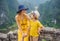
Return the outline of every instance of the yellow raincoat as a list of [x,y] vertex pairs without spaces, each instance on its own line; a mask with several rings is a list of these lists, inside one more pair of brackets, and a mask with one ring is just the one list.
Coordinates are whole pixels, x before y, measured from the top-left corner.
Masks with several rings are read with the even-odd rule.
[[[22,41],[22,32],[27,33],[28,34],[29,22],[29,21],[24,15],[24,19],[22,20],[21,20],[19,15],[16,16],[16,20],[18,27],[18,41]],[[28,41],[28,39],[29,35],[26,35],[28,36],[24,38],[24,41]],[[22,30],[21,32],[19,28],[23,29]]]
[[30,32],[30,36],[37,37],[39,36],[38,29],[39,28],[43,27],[42,26],[42,25],[38,20],[34,22],[35,21],[31,20],[31,25]]

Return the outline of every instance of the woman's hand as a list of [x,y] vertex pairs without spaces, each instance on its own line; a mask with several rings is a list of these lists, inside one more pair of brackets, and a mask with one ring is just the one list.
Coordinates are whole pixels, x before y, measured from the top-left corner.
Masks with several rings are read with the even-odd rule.
[[38,30],[38,34],[40,34],[40,30]]
[[27,33],[22,33],[22,37],[26,37],[27,35]]

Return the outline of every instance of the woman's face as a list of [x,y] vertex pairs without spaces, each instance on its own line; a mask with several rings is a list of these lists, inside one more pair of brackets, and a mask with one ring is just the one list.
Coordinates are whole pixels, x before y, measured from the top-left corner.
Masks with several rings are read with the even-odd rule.
[[22,14],[26,14],[28,12],[26,10],[22,10],[21,12]]

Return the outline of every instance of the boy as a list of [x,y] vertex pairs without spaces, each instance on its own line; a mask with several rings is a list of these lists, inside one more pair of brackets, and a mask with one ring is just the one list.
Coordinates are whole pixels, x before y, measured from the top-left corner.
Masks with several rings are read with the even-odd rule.
[[38,19],[39,17],[40,16],[36,14],[38,13],[33,12],[30,16],[32,16],[31,19],[30,26],[31,24],[30,33],[30,41],[38,41],[38,37],[40,33],[40,32],[43,28],[43,26]]

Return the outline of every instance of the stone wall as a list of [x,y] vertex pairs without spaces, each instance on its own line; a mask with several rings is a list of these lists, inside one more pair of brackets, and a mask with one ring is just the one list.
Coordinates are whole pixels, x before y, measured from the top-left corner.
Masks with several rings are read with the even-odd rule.
[[[40,32],[41,34],[39,36],[39,41],[60,41],[60,29],[49,28],[47,27],[45,28],[44,29],[44,30]],[[17,41],[17,30],[13,31],[14,32],[11,31],[6,34],[0,33],[0,41]]]

